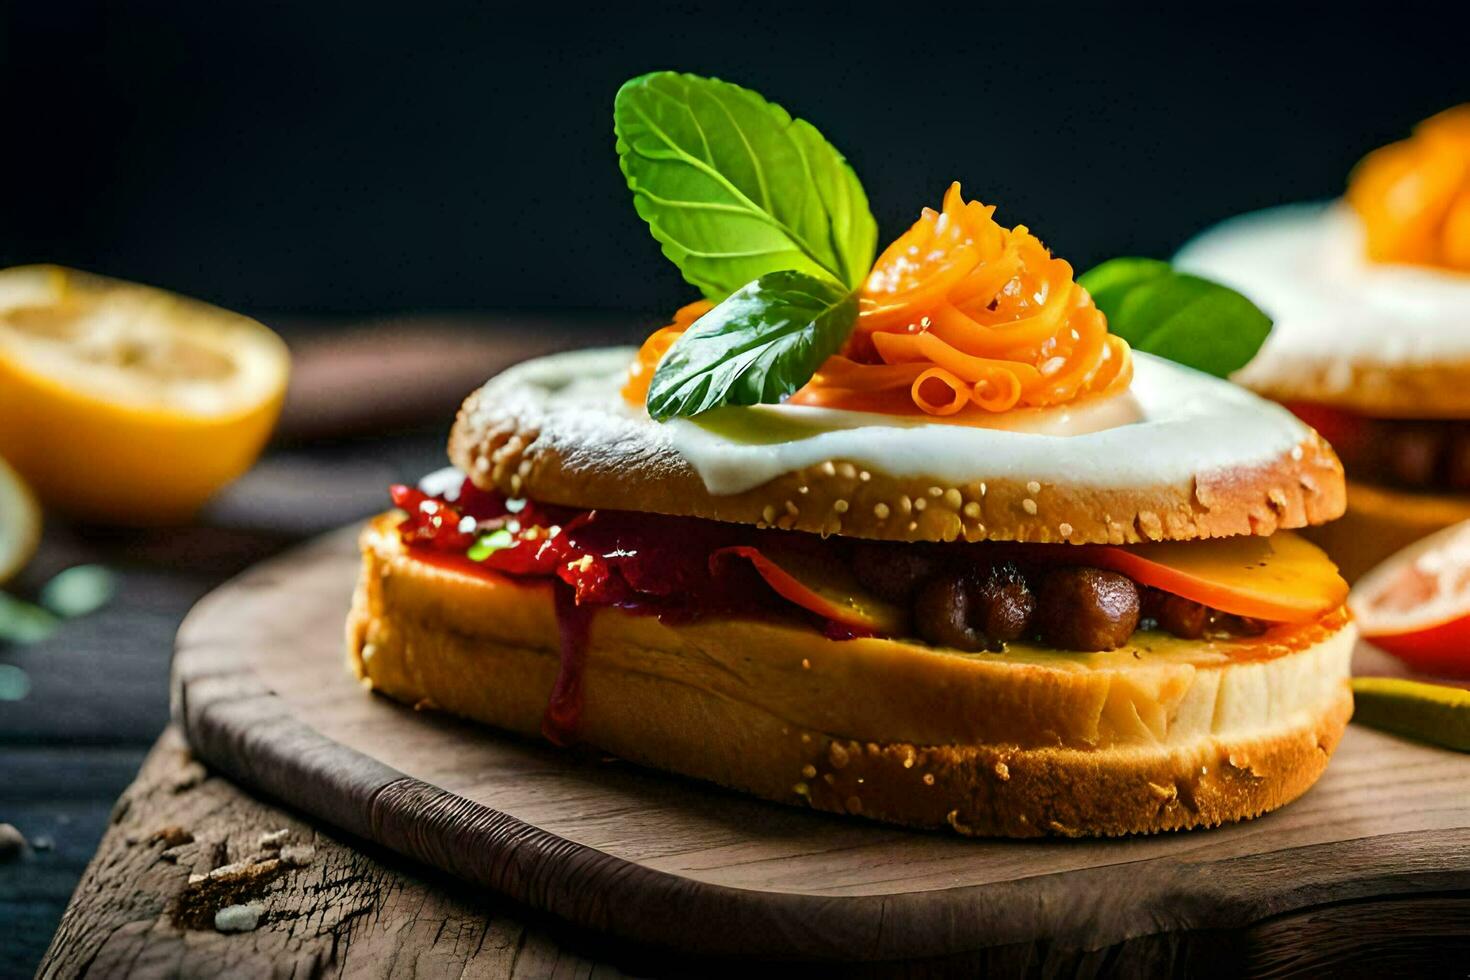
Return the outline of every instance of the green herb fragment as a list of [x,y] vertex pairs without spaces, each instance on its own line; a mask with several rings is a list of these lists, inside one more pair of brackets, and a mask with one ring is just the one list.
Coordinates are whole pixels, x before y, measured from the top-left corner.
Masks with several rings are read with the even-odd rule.
[[82,565],[69,568],[56,575],[42,588],[39,598],[44,607],[59,616],[69,618],[86,615],[96,611],[110,602],[116,593],[116,579],[109,570],[99,565]]
[[737,291],[694,323],[669,349],[651,379],[647,402],[650,417],[660,421],[677,416],[691,417],[720,406],[779,403],[805,384],[824,360],[837,352],[847,338],[858,316],[856,294],[827,280],[792,271],[768,273]]
[[630,80],[618,92],[613,110],[619,160],[638,212],[684,277],[714,302],[770,272],[794,270],[855,289],[865,278],[875,255],[877,229],[860,182],[844,158],[815,128],[751,91],[719,80],[672,72],[657,72]]
[[475,561],[481,561],[497,551],[513,546],[516,542],[516,538],[509,530],[502,528],[481,535],[466,553],[468,558]]
[[59,626],[59,619],[48,610],[16,598],[0,591],[0,642],[27,644],[39,642],[51,636]]
[[0,664],[0,701],[18,701],[23,699],[29,694],[31,686],[29,678],[24,670],[16,666],[8,664]]
[[1245,296],[1219,283],[1176,271],[1165,262],[1136,258],[1117,258],[1101,264],[1078,278],[1107,318],[1110,331],[1126,340],[1136,350],[1151,353],[1222,378],[1248,364],[1264,342],[1273,325],[1269,317]]
[[1107,261],[1083,274],[1078,281],[1090,294],[1099,308],[1109,315],[1110,310],[1117,308],[1128,291],[1143,283],[1173,275],[1173,267],[1167,262],[1154,259],[1134,257],[1119,257]]

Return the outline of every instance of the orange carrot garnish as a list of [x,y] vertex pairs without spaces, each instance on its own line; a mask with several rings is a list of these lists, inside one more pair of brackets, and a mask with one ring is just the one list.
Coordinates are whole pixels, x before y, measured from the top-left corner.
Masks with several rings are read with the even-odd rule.
[[1421,123],[1408,139],[1380,148],[1363,159],[1351,175],[1346,199],[1361,218],[1365,231],[1367,255],[1374,261],[1421,264],[1470,271],[1470,103],[1440,113]]
[[[963,200],[958,182],[950,186],[939,213],[927,208],[916,224],[880,256],[860,293],[860,317],[845,352],[853,364],[839,373],[824,369],[792,399],[793,403],[848,407],[872,403],[872,392],[907,386],[912,410],[939,416],[1002,412],[1018,407],[1042,407],[1125,388],[1131,379],[1131,355],[1126,342],[1107,333],[1106,321],[1084,289],[1074,283],[1070,265],[1052,256],[1024,226],[1006,230],[993,220],[994,208]],[[901,365],[921,365],[912,377],[892,370]]]
[[[790,399],[791,403],[897,414],[923,415],[955,422],[972,421],[1019,407],[1046,407],[1127,388],[1132,376],[1131,352],[1125,340],[1108,334],[1106,320],[1085,290],[1075,283],[1069,263],[1053,257],[1024,225],[1008,230],[993,221],[994,208],[963,200],[958,182],[949,187],[940,212],[926,208],[918,221],[880,256],[859,294],[860,312],[856,326],[840,354],[825,361],[811,380]],[[630,403],[641,404],[656,364],[680,333],[710,307],[699,302],[680,309],[673,324],[653,334],[638,353],[623,393]]]

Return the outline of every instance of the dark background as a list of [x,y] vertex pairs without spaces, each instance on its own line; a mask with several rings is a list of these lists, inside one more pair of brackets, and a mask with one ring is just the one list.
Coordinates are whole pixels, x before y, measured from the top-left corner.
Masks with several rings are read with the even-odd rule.
[[1464,3],[1225,7],[1206,17],[1187,4],[1149,10],[1108,5],[968,4],[946,11],[903,2],[874,7],[719,4],[569,6],[561,3],[224,3],[175,2],[8,4],[4,62],[6,213],[0,224],[0,263],[54,261],[173,288],[258,314],[557,308],[663,313],[691,296],[635,215],[615,162],[609,106],[620,81],[650,69],[674,67],[743,82],[811,120],[848,156],[865,183],[886,241],[957,177],[1010,223],[1025,222],[1080,269],[1119,252],[1166,256],[1192,232],[1238,210],[1338,193],[1353,162],[1432,112],[1470,98],[1470,37]]

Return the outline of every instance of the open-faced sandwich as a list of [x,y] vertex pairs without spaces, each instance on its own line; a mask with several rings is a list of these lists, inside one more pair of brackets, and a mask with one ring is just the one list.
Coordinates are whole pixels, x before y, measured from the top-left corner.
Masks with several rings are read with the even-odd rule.
[[1176,257],[1176,265],[1231,285],[1262,305],[1277,321],[1268,342],[1235,380],[1284,403],[1329,438],[1345,464],[1350,478],[1346,517],[1317,535],[1347,576],[1355,579],[1386,557],[1433,530],[1470,518],[1470,104],[1444,112],[1422,123],[1409,138],[1374,151],[1353,171],[1345,198],[1332,204],[1288,206],[1234,218],[1194,240]]
[[[1290,530],[1335,518],[1344,506],[1340,465],[1327,444],[1289,412],[1209,374],[1141,351],[1149,346],[1222,375],[1248,360],[1269,324],[1237,294],[1154,263],[1119,259],[1094,271],[1095,296],[1023,226],[1005,227],[955,186],[873,262],[877,230],[852,170],[815,130],[746,89],[666,72],[630,81],[617,98],[618,149],[641,216],[704,299],[684,308],[639,349],[602,349],[542,358],[507,371],[467,398],[449,439],[453,472],[394,492],[396,507],[362,533],[363,571],[347,630],[351,666],[371,687],[392,697],[799,805],[975,835],[1113,835],[1212,825],[1256,816],[1296,798],[1320,776],[1351,712],[1346,585],[1322,552]],[[1102,297],[1118,308],[1132,345],[1109,326]]]

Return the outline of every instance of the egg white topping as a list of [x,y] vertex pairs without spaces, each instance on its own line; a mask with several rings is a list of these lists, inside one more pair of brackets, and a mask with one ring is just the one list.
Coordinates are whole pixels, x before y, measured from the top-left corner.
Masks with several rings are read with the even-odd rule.
[[1244,384],[1269,386],[1277,379],[1288,378],[1304,364],[1332,363],[1392,366],[1470,360],[1470,274],[1423,266],[1371,262],[1366,257],[1360,220],[1346,204],[1335,202],[1268,209],[1228,220],[1190,241],[1173,259],[1177,267],[1224,283],[1249,296],[1276,321],[1270,337],[1254,360],[1234,378]]
[[546,402],[569,400],[590,411],[576,412],[578,432],[558,432],[558,437],[585,446],[610,445],[629,438],[674,449],[695,469],[711,494],[736,494],[787,473],[835,459],[896,477],[932,478],[955,485],[990,479],[1020,479],[1101,488],[1120,488],[1186,483],[1199,474],[1263,464],[1288,453],[1310,436],[1310,430],[1287,411],[1229,383],[1146,354],[1135,354],[1135,378],[1129,391],[1103,399],[1050,409],[1002,413],[985,427],[927,422],[922,419],[786,405],[719,410],[696,419],[675,419],[660,425],[618,395],[634,349],[614,348],[557,355],[532,361],[506,372],[485,392],[508,409],[517,399]]

